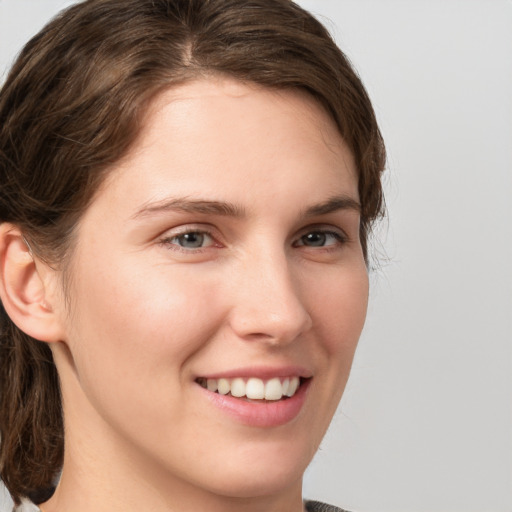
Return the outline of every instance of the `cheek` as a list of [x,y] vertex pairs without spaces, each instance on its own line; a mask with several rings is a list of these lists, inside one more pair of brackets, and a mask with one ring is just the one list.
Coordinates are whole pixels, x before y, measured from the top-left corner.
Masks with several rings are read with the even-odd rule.
[[140,269],[141,265],[128,264],[125,269],[119,265],[108,274],[102,276],[91,269],[81,273],[82,285],[75,284],[72,326],[69,342],[78,387],[72,386],[84,400],[84,410],[90,410],[92,418],[98,416],[136,444],[140,442],[141,432],[154,432],[155,439],[169,439],[190,431],[190,401],[186,401],[190,374],[190,363],[211,339],[223,317],[221,301],[214,298],[215,287],[206,280],[193,280],[186,273],[172,271],[170,267],[132,273],[133,268]]
[[223,316],[220,310],[221,306],[215,299],[212,287],[205,281],[201,282],[193,281],[185,273],[173,271],[168,268],[141,271],[141,265],[129,264],[112,269],[106,276],[94,271],[91,267],[82,273],[82,284],[74,288],[74,311],[69,342],[76,364],[84,379],[88,377],[98,383],[100,378],[119,383],[127,381],[145,379],[150,386],[157,387],[183,377],[178,372],[181,366],[200,349],[216,329]]
[[349,366],[365,321],[368,302],[368,278],[365,266],[361,266],[342,269],[334,275],[325,277],[322,282],[324,286],[317,286],[314,291],[310,293],[311,304],[316,327],[322,332],[321,338],[325,349],[329,356],[339,356],[341,364]]
[[354,355],[366,316],[368,296],[368,278],[364,264],[334,269],[329,276],[324,273],[317,275],[315,280],[308,283],[310,309],[314,322],[314,336],[311,341],[314,348],[311,353],[317,372],[312,391],[315,395],[315,411],[308,416],[308,428],[312,449],[312,457],[324,435],[337,408],[349,376]]

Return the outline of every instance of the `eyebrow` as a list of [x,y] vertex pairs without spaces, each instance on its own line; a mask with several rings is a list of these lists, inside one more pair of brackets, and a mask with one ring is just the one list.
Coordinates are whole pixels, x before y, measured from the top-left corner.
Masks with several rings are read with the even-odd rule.
[[[206,200],[194,200],[186,198],[173,198],[146,204],[131,217],[137,219],[168,212],[176,212],[195,213],[207,215],[215,215],[228,216],[238,218],[243,218],[247,216],[246,211],[242,206],[227,202]],[[340,210],[350,210],[361,211],[361,206],[359,202],[350,196],[342,195],[335,196],[323,202],[307,208],[301,215],[305,218],[324,215]]]
[[209,215],[218,215],[235,217],[240,218],[245,217],[246,213],[243,207],[232,203],[218,201],[202,200],[193,200],[186,198],[173,198],[151,203],[145,205],[134,214],[133,218],[139,218],[161,213],[178,211],[188,213],[195,213]]
[[353,210],[361,213],[361,204],[355,199],[346,195],[338,195],[340,196],[335,196],[322,203],[307,208],[304,213],[304,217],[311,217],[329,214],[341,210]]

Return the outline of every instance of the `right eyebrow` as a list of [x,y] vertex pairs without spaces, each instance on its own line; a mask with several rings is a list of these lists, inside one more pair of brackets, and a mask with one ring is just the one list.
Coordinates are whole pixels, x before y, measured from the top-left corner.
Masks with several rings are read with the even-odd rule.
[[229,202],[206,200],[193,200],[185,198],[170,198],[164,200],[147,203],[132,216],[133,219],[142,218],[169,212],[174,212],[197,213],[207,215],[216,215],[229,216],[239,218],[245,217],[246,213],[243,207]]

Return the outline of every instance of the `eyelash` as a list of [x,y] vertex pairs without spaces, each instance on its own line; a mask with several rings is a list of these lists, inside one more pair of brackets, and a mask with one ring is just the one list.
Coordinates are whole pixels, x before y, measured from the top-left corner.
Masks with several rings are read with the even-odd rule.
[[[213,233],[209,230],[202,227],[200,228],[193,228],[185,229],[181,232],[175,233],[170,236],[165,237],[160,240],[160,244],[161,244],[172,250],[173,250],[189,254],[199,253],[211,247],[216,245],[220,247],[221,244],[216,243]],[[178,244],[173,242],[182,237],[194,234],[210,237],[213,243],[205,247],[189,248],[183,247]]]
[[[314,249],[317,248],[325,250],[333,250],[345,244],[349,240],[345,234],[345,233],[323,228],[319,227],[317,228],[309,228],[309,230],[299,237],[297,241],[292,245],[295,247],[309,247]],[[320,235],[326,237],[332,237],[336,243],[317,246],[313,245],[309,246],[303,243],[303,239],[310,235]]]
[[[185,229],[181,232],[175,233],[170,236],[163,237],[159,243],[172,250],[188,254],[194,254],[203,252],[208,249],[216,246],[220,248],[223,244],[216,242],[213,232],[203,227],[199,228],[193,228]],[[292,244],[293,247],[300,247],[311,248],[315,250],[332,251],[338,249],[348,242],[348,238],[344,232],[334,230],[319,226],[310,226]],[[194,234],[209,237],[212,242],[206,246],[188,248],[178,245],[178,238]],[[304,244],[304,238],[310,235],[320,235],[333,238],[335,243],[317,246]]]

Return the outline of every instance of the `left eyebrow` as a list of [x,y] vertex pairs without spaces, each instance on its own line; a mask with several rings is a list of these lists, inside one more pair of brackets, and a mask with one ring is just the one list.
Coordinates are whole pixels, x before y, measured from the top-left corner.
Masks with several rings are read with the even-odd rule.
[[324,202],[312,206],[306,209],[303,215],[307,218],[332,213],[339,210],[353,210],[359,213],[361,212],[361,206],[359,202],[350,196],[342,195],[333,197]]

